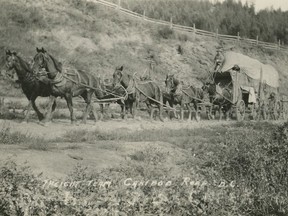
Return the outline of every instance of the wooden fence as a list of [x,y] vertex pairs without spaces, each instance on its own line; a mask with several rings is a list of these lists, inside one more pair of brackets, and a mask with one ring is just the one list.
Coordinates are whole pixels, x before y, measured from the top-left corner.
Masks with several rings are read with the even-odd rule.
[[85,0],[87,1],[100,4],[117,10],[123,13],[132,17],[156,24],[168,26],[172,29],[179,31],[186,32],[190,32],[194,34],[194,35],[198,35],[210,37],[227,41],[232,41],[240,43],[242,42],[268,49],[283,51],[288,53],[288,47],[286,46],[281,45],[281,41],[279,39],[278,43],[271,43],[260,41],[258,39],[258,35],[256,39],[254,39],[242,38],[238,32],[238,36],[219,34],[217,29],[216,32],[212,32],[206,31],[204,30],[196,29],[195,24],[193,27],[178,25],[173,23],[171,17],[170,22],[155,19],[145,16],[145,10],[143,14],[136,13],[127,9],[121,7],[121,0],[118,0],[118,4],[116,4],[103,0]]

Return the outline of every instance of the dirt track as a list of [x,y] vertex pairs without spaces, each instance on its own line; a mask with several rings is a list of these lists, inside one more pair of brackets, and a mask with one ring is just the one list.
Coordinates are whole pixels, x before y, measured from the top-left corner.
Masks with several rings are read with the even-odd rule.
[[186,121],[181,122],[176,120],[172,121],[168,120],[164,122],[157,121],[141,120],[127,119],[129,120],[115,120],[101,121],[94,123],[94,121],[88,121],[86,125],[84,124],[71,125],[69,120],[62,120],[58,119],[53,122],[49,123],[45,126],[40,125],[37,121],[32,121],[28,123],[21,123],[18,121],[0,120],[0,126],[6,126],[10,127],[12,131],[17,131],[37,137],[42,137],[46,139],[51,139],[59,137],[63,135],[68,131],[79,130],[93,130],[106,131],[123,130],[126,132],[130,132],[147,129],[173,129],[190,128],[188,129],[207,127],[221,125],[228,125],[236,122],[234,121],[212,121],[204,120],[199,122],[193,121],[188,122]]

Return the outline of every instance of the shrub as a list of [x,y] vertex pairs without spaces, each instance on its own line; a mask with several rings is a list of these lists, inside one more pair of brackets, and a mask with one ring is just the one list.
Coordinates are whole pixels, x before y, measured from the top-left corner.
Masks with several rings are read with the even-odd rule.
[[174,33],[174,32],[170,27],[166,26],[164,27],[159,27],[157,33],[158,33],[158,37],[165,39],[168,39],[172,37]]
[[[284,215],[288,210],[287,206],[288,200],[286,195],[288,192],[288,175],[287,171],[288,159],[287,135],[288,123],[278,127],[269,125],[271,133],[267,133],[268,124],[264,125],[262,128],[257,125],[252,125],[248,123],[248,128],[240,132],[225,136],[225,140],[208,154],[199,156],[204,158],[202,166],[202,170],[209,179],[223,179],[227,182],[236,181],[237,183],[234,193],[237,199],[242,202],[233,205],[239,207],[239,212],[245,215]],[[257,128],[250,132],[249,128]]]

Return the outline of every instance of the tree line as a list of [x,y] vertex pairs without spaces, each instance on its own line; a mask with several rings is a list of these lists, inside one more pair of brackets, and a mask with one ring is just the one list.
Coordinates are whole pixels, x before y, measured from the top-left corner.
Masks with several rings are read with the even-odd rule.
[[[211,3],[210,1],[204,0],[201,1],[197,0],[159,0],[155,1],[149,0],[121,0],[121,6],[129,9],[140,14],[144,14],[149,17],[169,21],[172,17],[173,23],[192,27],[195,23],[196,28],[213,32],[217,32],[221,34],[234,35],[240,34],[241,37],[246,38],[255,39],[257,38],[262,41],[275,43],[280,40],[282,44],[288,44],[288,11],[283,11],[279,9],[275,9],[271,8],[262,10],[256,12],[254,4],[242,3],[241,1],[229,0],[222,2]],[[115,3],[119,3],[119,0],[114,0]]]

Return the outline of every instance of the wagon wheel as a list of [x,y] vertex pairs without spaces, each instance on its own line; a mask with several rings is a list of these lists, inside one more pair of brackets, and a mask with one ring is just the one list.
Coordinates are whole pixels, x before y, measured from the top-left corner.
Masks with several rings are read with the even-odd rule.
[[237,121],[239,121],[244,120],[245,114],[245,102],[242,100],[241,100],[237,102],[236,107],[236,115]]

